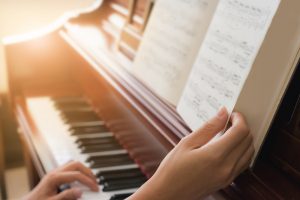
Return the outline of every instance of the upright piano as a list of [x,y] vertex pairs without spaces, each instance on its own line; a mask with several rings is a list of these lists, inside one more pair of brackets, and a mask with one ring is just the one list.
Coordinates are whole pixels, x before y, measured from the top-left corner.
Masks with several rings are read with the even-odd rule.
[[[50,170],[70,160],[78,160],[91,167],[100,180],[100,193],[96,194],[86,191],[82,199],[124,199],[131,194],[153,174],[166,154],[176,145],[185,134],[191,131],[177,113],[175,107],[159,97],[149,88],[131,74],[130,70],[150,14],[155,1],[149,0],[106,0],[97,2],[91,9],[75,14],[66,21],[48,31],[31,36],[7,40],[5,46],[9,80],[9,98],[20,128],[20,136],[23,142],[25,156],[32,187]],[[242,174],[229,186],[206,198],[211,199],[300,199],[300,67],[298,66],[274,118],[266,140],[253,167]]]
[[4,179],[5,173],[5,159],[4,144],[4,140],[3,123],[4,120],[3,119],[4,117],[2,97],[0,94],[0,198],[1,200],[6,198],[6,190],[5,177]]

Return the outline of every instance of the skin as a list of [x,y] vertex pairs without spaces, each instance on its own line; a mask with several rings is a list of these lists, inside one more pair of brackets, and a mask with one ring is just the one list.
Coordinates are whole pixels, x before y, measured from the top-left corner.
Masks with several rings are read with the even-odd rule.
[[223,135],[209,142],[213,138],[221,131],[223,130],[227,120],[227,113],[224,108],[219,111],[218,115],[210,120],[198,130],[183,139],[167,156],[163,161],[156,172],[150,180],[145,184],[133,195],[128,200],[177,200],[188,199],[186,200],[200,199],[232,183],[233,179],[243,171],[248,168],[254,153],[254,149],[251,136],[246,122],[242,115],[238,113],[233,113],[230,120],[231,125]]
[[82,193],[79,189],[69,189],[62,192],[58,194],[57,191],[60,185],[70,183],[77,181],[89,187],[93,191],[98,192],[99,190],[97,182],[95,177],[90,169],[86,167],[82,164],[80,162],[72,161],[61,167],[47,174],[41,181],[23,200],[41,200],[39,199],[48,200],[70,200],[77,199],[81,197]]
[[[230,126],[222,136],[215,138],[214,137],[225,128],[228,115],[226,109],[222,108],[217,115],[204,124],[200,129],[182,139],[179,143],[166,157],[162,162],[155,174],[135,193],[127,200],[180,200],[185,199],[192,200],[200,199],[230,184],[236,176],[248,168],[254,153],[254,148],[248,126],[242,115],[238,113],[233,113],[230,119]],[[57,188],[62,184],[78,181],[88,186],[94,191],[98,191],[98,187],[94,176],[90,170],[77,162],[72,162],[47,175],[35,189],[25,198],[26,200],[43,199],[51,200],[72,199],[79,199],[82,193],[77,189],[69,189],[57,195]]]

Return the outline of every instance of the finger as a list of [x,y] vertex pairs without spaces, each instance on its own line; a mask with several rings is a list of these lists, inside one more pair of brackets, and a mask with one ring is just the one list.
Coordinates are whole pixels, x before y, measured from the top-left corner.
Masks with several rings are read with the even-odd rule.
[[69,163],[62,167],[60,171],[79,171],[87,176],[88,176],[96,182],[97,182],[96,178],[91,169],[88,168],[78,161],[73,161],[69,162]]
[[57,187],[58,187],[63,184],[70,183],[77,181],[78,181],[87,186],[92,190],[95,191],[99,191],[98,184],[94,182],[94,180],[87,176],[79,172],[72,171],[70,172],[58,172],[54,174],[51,178],[52,179],[52,183]]
[[253,144],[251,144],[243,156],[240,160],[235,167],[234,172],[235,172],[234,176],[237,176],[244,171],[249,167],[252,161],[253,156],[255,152],[255,150]]
[[252,144],[252,137],[249,133],[248,137],[245,138],[233,151],[226,155],[222,153],[222,157],[224,158],[223,165],[232,166],[230,167],[231,169],[230,175],[233,179],[235,176],[237,167],[241,161],[245,154],[248,150]]
[[227,155],[239,145],[248,135],[249,133],[249,129],[247,123],[244,118],[240,113],[233,113],[230,120],[232,124],[230,128],[216,141],[214,145],[217,145],[220,149],[218,150],[222,152],[226,155]]
[[54,200],[75,200],[79,199],[82,195],[82,191],[81,190],[77,188],[72,188],[74,189],[69,189],[62,192],[57,195],[52,199]]
[[253,141],[252,136],[251,134],[248,134],[248,136],[242,140],[240,144],[228,154],[227,158],[227,162],[233,163],[235,164],[239,162],[245,155],[245,154],[252,144]]
[[217,115],[212,118],[208,121],[200,128],[199,129],[188,136],[187,136],[186,140],[188,144],[191,148],[197,148],[204,145],[205,144],[218,134],[219,132],[223,130],[226,124],[228,115],[227,111],[225,107],[222,107],[217,114]]

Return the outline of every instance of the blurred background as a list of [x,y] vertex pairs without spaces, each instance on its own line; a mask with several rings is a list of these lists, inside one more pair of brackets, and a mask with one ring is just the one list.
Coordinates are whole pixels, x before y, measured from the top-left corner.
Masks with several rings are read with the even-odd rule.
[[79,10],[83,8],[88,8],[96,0],[44,0],[40,1],[30,0],[0,0],[0,36],[1,40],[0,49],[0,64],[1,68],[0,73],[0,91],[2,92],[6,90],[5,63],[3,47],[2,38],[6,36],[23,34],[24,33],[31,32],[37,29],[43,28],[48,25],[53,23],[57,20],[63,15],[67,12]]
[[65,14],[69,12],[73,12],[90,7],[96,0],[44,0],[40,1],[32,0],[0,0],[0,98],[0,174],[0,191],[3,192],[5,183],[8,199],[18,199],[28,192],[28,185],[26,177],[26,171],[24,167],[22,149],[17,134],[17,127],[13,119],[11,111],[7,105],[6,92],[7,94],[7,86],[5,54],[2,39],[7,36],[18,35],[30,32],[50,26],[64,17]]

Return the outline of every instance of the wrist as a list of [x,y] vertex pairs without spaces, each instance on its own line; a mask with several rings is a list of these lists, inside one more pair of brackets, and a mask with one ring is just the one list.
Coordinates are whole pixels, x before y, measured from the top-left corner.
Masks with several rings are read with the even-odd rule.
[[174,200],[181,199],[178,195],[174,197],[174,193],[172,191],[172,185],[166,185],[166,183],[163,179],[162,177],[156,177],[154,174],[154,176],[150,178],[147,182],[132,195],[128,200],[154,200],[152,199],[159,200],[170,200],[170,199]]

